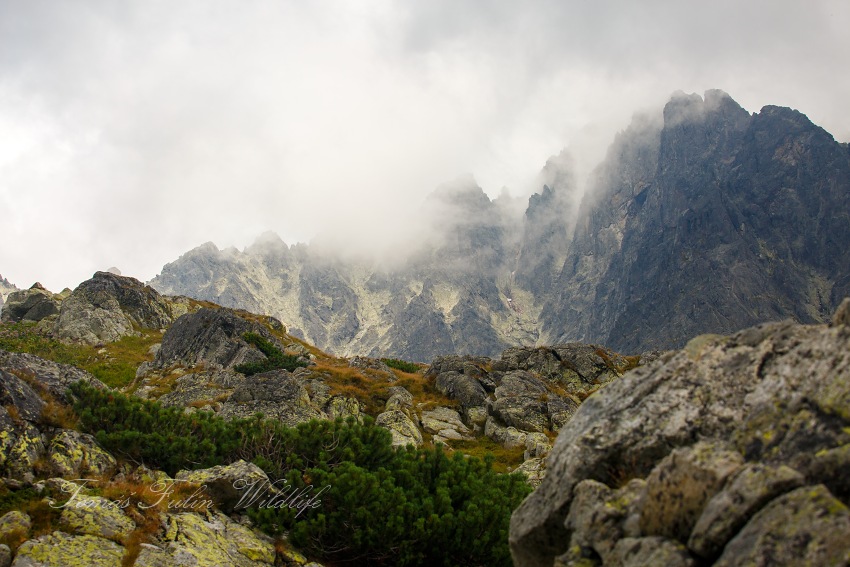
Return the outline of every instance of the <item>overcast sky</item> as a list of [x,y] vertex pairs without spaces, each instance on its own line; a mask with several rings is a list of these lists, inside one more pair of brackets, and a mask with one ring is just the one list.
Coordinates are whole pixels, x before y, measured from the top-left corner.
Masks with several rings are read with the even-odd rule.
[[720,87],[751,112],[769,103],[797,108],[842,141],[850,140],[850,3],[846,0],[597,2],[448,0],[397,1],[165,0],[0,0],[0,273],[22,288],[38,280],[56,292],[113,265],[141,280],[150,280],[166,263],[205,241],[242,248],[265,230],[274,230],[290,245],[325,231],[367,247],[400,240],[418,204],[439,184],[469,172],[492,197],[506,185],[514,195],[528,195],[532,181],[549,156],[569,147],[586,172],[637,110],[660,108],[674,90],[699,93]]

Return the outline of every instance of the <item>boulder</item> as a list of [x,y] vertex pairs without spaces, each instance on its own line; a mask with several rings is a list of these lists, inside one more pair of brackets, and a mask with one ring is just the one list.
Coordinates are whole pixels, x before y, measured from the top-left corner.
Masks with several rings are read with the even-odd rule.
[[5,409],[14,411],[16,418],[32,422],[39,422],[45,403],[34,389],[26,382],[15,375],[0,368],[0,405]]
[[[579,483],[590,479],[615,488],[630,478],[647,479],[646,495],[623,540],[608,542],[621,549],[623,562],[629,557],[660,557],[655,553],[673,554],[683,561],[708,561],[722,550],[722,564],[764,564],[773,547],[783,549],[784,564],[813,563],[850,552],[850,542],[842,553],[834,542],[850,540],[838,495],[850,494],[850,481],[841,467],[850,461],[850,391],[850,334],[846,325],[803,326],[781,321],[747,329],[728,337],[708,336],[694,338],[682,351],[665,353],[648,365],[638,367],[586,399],[560,433],[547,462],[547,473],[540,486],[513,512],[509,540],[516,565],[552,565],[556,557],[568,552],[573,530],[567,523]],[[816,498],[800,501],[806,493],[797,491],[794,502],[787,499],[802,477],[810,484],[823,483]],[[782,543],[765,535],[782,524]],[[819,544],[804,548],[798,543],[809,539]]]
[[388,389],[390,396],[386,403],[385,408],[386,410],[390,410],[410,408],[413,402],[413,395],[407,390],[400,386],[393,386]]
[[323,411],[327,417],[327,419],[334,420],[337,418],[342,418],[353,417],[359,420],[361,419],[361,406],[356,398],[339,395],[335,395],[330,398],[323,407]]
[[169,304],[159,293],[135,279],[98,271],[92,278],[80,284],[63,303],[54,330],[61,340],[91,344],[110,342],[138,333],[137,329],[163,329],[173,322]]
[[423,441],[421,433],[411,418],[404,412],[400,410],[389,410],[378,415],[375,421],[376,425],[389,430],[392,435],[392,445],[396,447],[403,446],[411,444],[417,446],[421,445]]
[[20,543],[26,540],[32,526],[32,522],[30,516],[21,511],[13,510],[0,517],[0,542]]
[[136,567],[217,567],[223,565],[238,567],[258,567],[275,564],[275,547],[270,539],[256,534],[249,529],[235,522],[223,514],[213,513],[203,516],[193,513],[167,514],[165,535],[154,545],[143,546],[135,563]]
[[49,445],[47,452],[48,459],[53,470],[58,476],[69,478],[81,478],[85,475],[96,476],[103,476],[117,467],[117,463],[114,457],[99,446],[93,436],[71,430],[61,430],[54,436]]
[[23,321],[36,322],[51,316],[59,314],[61,300],[38,284],[29,289],[17,291],[10,293],[7,298],[0,314],[1,322],[18,322]]
[[326,419],[327,415],[312,405],[305,383],[285,370],[278,370],[246,377],[236,388],[233,393],[221,406],[220,415],[229,418],[249,417],[257,413],[262,413],[265,417],[277,419],[290,426],[316,419]]
[[646,480],[646,494],[640,517],[641,533],[650,536],[659,536],[686,542],[706,503],[723,485],[727,477],[737,471],[744,462],[739,452],[725,450],[716,445],[700,442],[693,446],[676,449],[656,466]]
[[120,542],[130,534],[136,527],[135,523],[125,515],[119,505],[112,501],[99,496],[86,496],[85,498],[63,508],[59,521],[60,528],[70,533],[96,536]]
[[177,365],[189,366],[203,364],[207,369],[216,368],[232,369],[236,365],[243,363],[264,360],[265,356],[255,347],[244,341],[243,335],[249,332],[259,334],[282,351],[284,347],[271,334],[264,325],[241,317],[234,310],[222,308],[217,309],[203,308],[194,313],[189,313],[178,318],[163,336],[162,344],[153,363],[152,367],[161,368]]
[[690,535],[687,546],[697,555],[707,559],[714,559],[719,555],[725,545],[750,519],[759,510],[776,497],[799,487],[804,483],[804,476],[784,465],[776,468],[760,464],[747,464],[738,471],[726,484],[723,489],[712,497],[703,510]]
[[442,372],[437,375],[435,381],[435,387],[441,393],[452,399],[459,401],[463,407],[471,407],[483,405],[486,398],[486,392],[478,380],[474,377],[456,372],[452,371]]
[[423,428],[426,432],[434,435],[438,435],[445,439],[452,439],[456,440],[472,438],[470,429],[463,422],[459,413],[455,410],[445,407],[438,407],[429,411],[423,411],[420,419]]
[[525,447],[527,442],[528,433],[519,430],[512,426],[505,426],[499,423],[493,416],[489,416],[485,422],[484,431],[484,435],[507,448],[512,448]]
[[174,479],[180,482],[188,482],[201,486],[204,498],[210,497],[219,509],[226,513],[247,507],[255,495],[259,497],[256,501],[262,501],[267,493],[270,496],[278,492],[271,485],[268,477],[262,469],[252,463],[241,460],[229,465],[220,465],[206,469],[202,469],[190,471],[179,471]]
[[58,531],[25,542],[18,548],[12,567],[64,567],[72,565],[84,565],[88,567],[114,567],[121,565],[121,561],[124,554],[124,548],[116,543],[102,537],[87,535],[74,536]]
[[850,557],[850,512],[844,504],[833,497],[823,485],[798,488],[772,501],[755,515],[746,525],[725,547],[714,567],[729,567],[740,565],[845,565]]

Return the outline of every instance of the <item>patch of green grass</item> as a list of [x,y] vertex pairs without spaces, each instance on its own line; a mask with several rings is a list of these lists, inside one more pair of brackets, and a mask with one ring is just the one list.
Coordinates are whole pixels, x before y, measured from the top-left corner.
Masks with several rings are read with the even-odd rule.
[[162,341],[162,333],[158,331],[152,331],[139,336],[124,337],[103,347],[106,351],[105,355],[99,355],[93,360],[81,366],[108,386],[115,388],[121,388],[126,386],[134,380],[137,368],[144,362],[150,361],[153,357],[149,353],[151,346]]
[[67,344],[39,332],[34,324],[26,323],[0,324],[0,349],[12,352],[29,353],[59,363],[72,365],[87,371],[107,385],[114,388],[121,388],[129,384],[135,377],[136,370],[140,364],[153,358],[149,353],[150,347],[162,340],[162,333],[158,331],[148,331],[139,336],[124,337],[99,349],[89,345]]
[[81,367],[93,357],[96,353],[95,349],[87,346],[69,345],[39,333],[33,323],[22,323],[5,323],[0,326],[0,349],[15,352],[31,354],[59,363],[73,365]]
[[390,358],[383,358],[382,361],[388,366],[406,373],[417,373],[420,369],[419,365],[402,360]]

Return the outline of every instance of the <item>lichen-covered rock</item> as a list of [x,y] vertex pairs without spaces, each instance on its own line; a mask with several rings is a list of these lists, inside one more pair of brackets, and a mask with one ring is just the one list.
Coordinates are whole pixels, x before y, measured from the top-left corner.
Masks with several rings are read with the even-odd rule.
[[[0,567],[10,567],[12,560],[12,554],[11,549],[8,545],[4,544],[0,544]],[[0,307],[2,307],[1,303]]]
[[0,446],[8,444],[9,448],[5,453],[0,465],[0,472],[5,476],[20,480],[26,483],[31,483],[35,478],[34,468],[39,460],[45,453],[45,441],[40,431],[28,422],[24,422],[22,426],[17,427],[14,431],[0,430]]
[[546,466],[544,458],[528,458],[516,468],[514,472],[520,472],[525,476],[528,484],[533,487],[538,487],[545,475]]
[[[244,375],[232,371],[215,369],[188,373],[177,378],[174,382],[171,391],[159,397],[158,401],[165,406],[174,406],[178,407],[210,405],[227,400],[237,387],[243,383],[245,379]],[[143,379],[140,387],[145,387],[147,380]]]
[[17,510],[13,510],[0,517],[0,542],[19,542],[25,540],[32,526],[32,522],[30,516],[23,512]]
[[80,284],[62,304],[60,313],[54,329],[58,337],[64,340],[92,344],[115,341],[122,337],[138,334],[136,328],[149,329],[161,329],[167,327],[173,320],[169,304],[158,292],[135,279],[98,271],[91,279]]
[[79,478],[83,475],[103,476],[118,465],[115,458],[109,453],[100,448],[93,436],[71,430],[62,430],[54,436],[48,448],[48,456],[52,469],[57,475],[69,478]]
[[614,557],[612,564],[624,567],[640,567],[653,566],[676,567],[695,567],[696,563],[683,544],[656,536],[637,538],[623,538],[617,542],[613,552]]
[[786,466],[776,468],[758,464],[747,464],[738,471],[726,484],[723,489],[712,497],[705,507],[694,528],[688,541],[688,546],[695,554],[708,559],[714,558],[719,554],[723,547],[746,523],[756,512],[776,497],[802,485],[805,480],[801,474]]
[[626,523],[630,516],[637,514],[640,500],[645,489],[645,482],[636,478],[620,489],[615,491],[604,484],[593,480],[585,480],[576,487],[574,495],[574,502],[565,523],[572,534],[570,546],[573,555],[578,551],[579,555],[598,556],[604,564],[615,562],[614,548],[618,540],[627,535]]
[[[665,353],[650,364],[636,368],[587,399],[561,431],[547,462],[547,473],[540,486],[514,512],[511,523],[510,544],[515,564],[526,566],[551,566],[555,558],[569,551],[572,530],[565,523],[574,500],[576,486],[588,478],[614,487],[620,478],[648,478],[647,498],[642,499],[639,521],[627,520],[628,537],[642,539],[657,534],[677,546],[692,543],[691,557],[709,561],[721,550],[727,564],[747,564],[750,557],[764,557],[743,544],[758,539],[752,523],[770,508],[772,523],[804,527],[793,508],[774,504],[787,501],[778,494],[792,486],[798,473],[810,484],[824,482],[831,502],[840,502],[834,496],[850,494],[850,478],[841,472],[850,460],[844,447],[850,445],[850,334],[846,325],[804,326],[783,322],[760,325],[728,337],[704,336],[691,340],[683,351]],[[839,520],[819,527],[819,538],[850,541]],[[801,564],[811,551],[785,542],[786,564]],[[746,460],[747,467],[767,467],[784,473],[749,476],[741,468]],[[717,520],[726,514],[728,525]],[[715,448],[700,457],[706,447]]]
[[56,530],[51,534],[45,535],[35,539],[24,542],[18,549],[12,567],[65,567],[78,565],[89,567],[119,567],[124,553],[124,548],[116,543],[107,539],[90,535],[73,536]]
[[366,372],[366,373],[374,376],[376,372],[380,373],[380,376],[390,381],[395,381],[397,378],[390,367],[380,359],[370,358],[359,356],[354,356],[349,362],[349,366]]
[[389,410],[378,415],[375,421],[376,425],[389,430],[392,435],[392,445],[397,447],[411,444],[417,446],[421,445],[423,441],[421,432],[409,416],[404,412],[400,410]]
[[386,410],[390,410],[410,408],[413,402],[413,395],[406,389],[400,386],[394,386],[387,389],[390,396],[386,403],[385,408]]
[[333,420],[337,418],[342,418],[353,417],[357,419],[361,419],[361,408],[359,403],[356,398],[338,395],[332,397],[324,404],[323,410],[328,419]]
[[248,507],[254,494],[259,497],[256,501],[262,501],[267,493],[270,496],[276,492],[272,486],[266,473],[256,465],[240,460],[228,465],[220,465],[209,468],[190,471],[179,471],[174,479],[180,482],[189,482],[201,487],[204,498],[210,497],[219,509],[226,513]]
[[420,419],[423,429],[428,433],[441,436],[446,439],[471,439],[472,433],[462,420],[459,413],[455,410],[445,407],[438,407],[432,410],[423,412]]
[[833,497],[823,485],[799,488],[774,500],[755,515],[739,533],[726,546],[714,567],[730,567],[742,565],[846,565],[850,560],[850,512],[844,504]]
[[692,529],[708,500],[721,488],[727,477],[741,467],[743,459],[739,453],[726,450],[714,445],[701,442],[691,447],[676,449],[656,466],[647,478],[645,502],[641,511],[640,524],[642,534],[650,536],[660,536],[686,542]]
[[9,294],[0,312],[0,319],[4,322],[18,322],[23,321],[36,322],[59,313],[60,299],[38,284],[29,289],[16,291]]
[[549,439],[544,433],[529,433],[526,437],[526,442],[524,456],[525,459],[538,458],[546,457],[550,452],[552,447]]
[[63,508],[59,522],[61,528],[70,533],[97,536],[120,542],[136,528],[135,524],[122,510],[117,503],[99,496],[86,496],[82,498],[76,498]]
[[238,567],[256,567],[275,564],[275,551],[273,543],[266,538],[260,536],[222,514],[210,514],[203,516],[192,513],[168,514],[166,521],[168,527],[160,545],[143,547],[135,563],[137,567],[181,566],[190,567],[219,567],[224,565]]

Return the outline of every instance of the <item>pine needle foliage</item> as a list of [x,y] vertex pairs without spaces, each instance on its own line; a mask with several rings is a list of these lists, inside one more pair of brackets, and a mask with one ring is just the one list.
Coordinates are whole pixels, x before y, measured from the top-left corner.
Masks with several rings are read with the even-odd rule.
[[319,496],[315,506],[302,511],[296,506],[251,506],[247,511],[257,527],[273,535],[288,533],[291,542],[310,554],[330,562],[357,565],[449,566],[454,565],[512,565],[507,543],[510,513],[531,490],[520,475],[495,473],[492,456],[481,459],[446,454],[439,448],[392,448],[390,433],[366,417],[361,424],[355,420],[313,421],[290,428],[260,415],[229,422],[209,412],[184,413],[181,408],[166,408],[157,403],[78,383],[71,387],[82,430],[92,433],[106,449],[131,461],[164,470],[173,476],[180,469],[202,468],[243,459],[261,466],[273,481],[293,492]]

